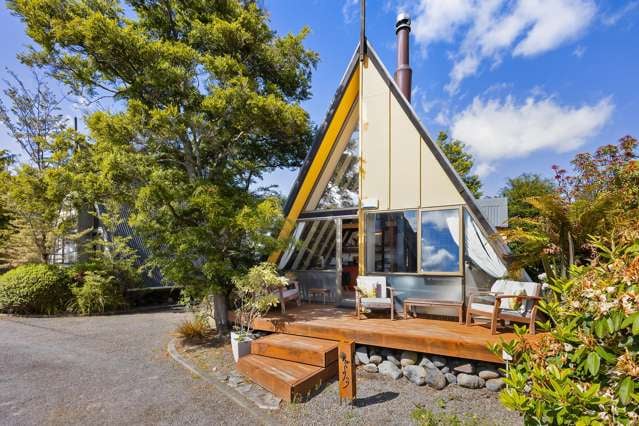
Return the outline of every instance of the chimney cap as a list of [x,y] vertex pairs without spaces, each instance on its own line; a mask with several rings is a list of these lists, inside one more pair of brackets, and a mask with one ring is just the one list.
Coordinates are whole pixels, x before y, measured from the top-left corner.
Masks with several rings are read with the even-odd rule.
[[396,23],[396,32],[403,28],[407,28],[409,32],[411,28],[411,22],[410,17],[408,14],[404,12],[400,12],[397,16]]

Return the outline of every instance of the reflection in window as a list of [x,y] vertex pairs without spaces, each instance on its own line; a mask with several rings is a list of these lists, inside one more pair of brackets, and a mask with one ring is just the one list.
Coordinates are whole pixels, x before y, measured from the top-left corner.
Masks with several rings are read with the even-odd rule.
[[332,176],[319,201],[316,209],[335,209],[356,207],[358,202],[359,174],[359,132],[357,126],[352,133],[350,138],[336,166]]
[[369,272],[417,272],[417,211],[407,211],[405,212],[367,214],[366,234],[367,246],[367,268]]
[[316,220],[312,221],[299,221],[293,233],[291,244],[282,256],[280,261],[279,268],[285,270],[299,271],[308,270],[331,270],[336,268],[336,226],[334,220]]
[[421,271],[426,272],[459,272],[460,268],[459,243],[459,209],[446,209],[448,210],[425,211],[421,211]]

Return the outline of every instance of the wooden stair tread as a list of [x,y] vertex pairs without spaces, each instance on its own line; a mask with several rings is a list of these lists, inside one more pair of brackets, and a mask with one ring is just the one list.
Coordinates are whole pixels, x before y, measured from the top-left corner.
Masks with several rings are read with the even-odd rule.
[[257,355],[311,365],[319,367],[325,367],[337,361],[337,342],[309,337],[279,334],[272,334],[256,340],[251,343],[251,353]]
[[337,374],[337,363],[333,363],[326,368],[253,354],[241,357],[237,364],[238,371],[260,385],[290,403],[298,395],[302,396],[311,391],[317,385],[328,380]]

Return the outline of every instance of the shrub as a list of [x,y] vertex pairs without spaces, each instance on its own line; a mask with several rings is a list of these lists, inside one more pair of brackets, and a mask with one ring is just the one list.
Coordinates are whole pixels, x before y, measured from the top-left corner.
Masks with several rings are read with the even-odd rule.
[[206,324],[203,320],[197,318],[192,320],[185,320],[181,322],[178,326],[176,330],[176,334],[180,337],[187,339],[203,339],[206,335],[209,330],[208,326]]
[[102,313],[106,311],[120,309],[127,306],[120,287],[117,283],[115,277],[102,274],[90,271],[87,271],[83,274],[81,283],[72,288],[73,299],[69,306],[72,311],[83,314],[87,314]]
[[71,296],[69,278],[62,269],[54,265],[38,264],[27,264],[18,267],[0,276],[0,311],[23,314],[53,314],[64,310]]
[[522,412],[528,424],[639,424],[639,276],[639,233],[636,226],[630,226],[610,239],[592,238],[591,243],[598,255],[589,266],[573,267],[570,279],[557,279],[552,286],[553,300],[541,303],[539,307],[547,313],[552,321],[541,325],[547,328],[554,322],[554,329],[533,342],[523,339],[524,330],[517,328],[521,338],[494,347],[495,352],[501,354],[502,349],[513,356],[513,364],[505,381],[510,386],[501,393],[501,400],[507,407]]
[[276,265],[269,262],[264,262],[250,268],[245,275],[239,276],[233,279],[238,299],[239,306],[236,312],[236,319],[237,329],[241,337],[251,334],[254,320],[260,316],[266,314],[272,306],[278,305],[279,299],[277,295],[274,291],[288,284],[288,279],[284,277],[279,276]]

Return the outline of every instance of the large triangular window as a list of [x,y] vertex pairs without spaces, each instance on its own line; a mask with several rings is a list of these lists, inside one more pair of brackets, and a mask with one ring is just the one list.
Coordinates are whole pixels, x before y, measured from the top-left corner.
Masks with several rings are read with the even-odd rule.
[[319,179],[306,207],[306,211],[319,210],[330,210],[354,208],[358,206],[359,186],[359,153],[360,149],[357,107],[354,105],[331,154],[328,159],[323,172]]

